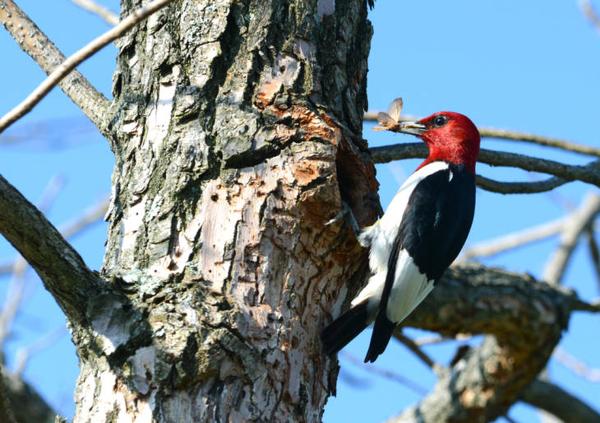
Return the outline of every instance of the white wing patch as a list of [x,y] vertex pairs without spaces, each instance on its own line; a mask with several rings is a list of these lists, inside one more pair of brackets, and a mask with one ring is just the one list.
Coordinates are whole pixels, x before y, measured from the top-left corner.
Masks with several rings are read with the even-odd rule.
[[391,202],[383,216],[373,225],[364,229],[359,237],[359,242],[364,246],[371,246],[370,257],[370,268],[373,273],[381,271],[386,271],[387,267],[389,254],[394,240],[400,226],[402,218],[411,194],[418,183],[425,178],[436,172],[445,170],[450,166],[445,162],[435,161],[421,168],[412,174],[401,186]]
[[[366,247],[370,246],[369,264],[372,275],[367,284],[352,302],[352,307],[367,299],[369,300],[369,308],[374,309],[378,308],[385,282],[389,256],[396,235],[399,229],[409,198],[417,184],[422,180],[436,172],[448,169],[448,162],[435,161],[424,166],[415,172],[402,184],[383,216],[373,225],[364,229],[359,237],[359,242]],[[404,314],[404,318],[422,301],[433,288],[433,281],[427,281],[425,276],[420,273],[406,252],[402,250],[410,260],[414,269],[398,260],[395,279],[388,303],[388,318],[396,323],[401,320],[392,319],[389,308],[394,308],[398,316]],[[425,280],[421,281],[414,272],[418,273]],[[399,301],[400,308],[392,305]],[[407,295],[406,301],[398,297]],[[404,307],[410,308],[406,313]]]
[[369,307],[369,314],[371,314],[377,310],[382,293],[385,282],[385,273],[379,272],[371,276],[367,284],[353,300],[352,299],[351,306],[353,307],[359,304],[365,300],[369,300],[368,309]]
[[394,323],[398,323],[405,319],[424,299],[431,291],[434,285],[434,281],[427,279],[426,275],[421,273],[406,250],[401,250],[398,257],[395,277],[388,301],[386,312],[388,319]]

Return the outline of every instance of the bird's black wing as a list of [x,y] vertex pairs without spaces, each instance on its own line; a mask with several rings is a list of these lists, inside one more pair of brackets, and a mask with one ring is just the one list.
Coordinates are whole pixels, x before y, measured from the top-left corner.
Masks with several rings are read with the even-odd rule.
[[465,170],[464,166],[450,164],[448,169],[437,172],[423,179],[417,186],[413,192],[404,213],[397,240],[400,244],[400,248],[407,250],[421,273],[425,274],[429,280],[438,280],[446,269],[458,255],[464,244],[470,230],[473,218],[475,205],[475,178],[473,174]]
[[401,250],[406,250],[421,273],[426,275],[427,279],[437,281],[459,253],[467,238],[473,219],[475,203],[475,178],[473,174],[465,170],[464,166],[450,164],[448,168],[431,174],[418,183],[411,194],[389,257],[386,279],[370,345],[365,361],[373,361],[385,350],[397,322],[391,322],[387,315],[387,305],[394,282],[398,255]]

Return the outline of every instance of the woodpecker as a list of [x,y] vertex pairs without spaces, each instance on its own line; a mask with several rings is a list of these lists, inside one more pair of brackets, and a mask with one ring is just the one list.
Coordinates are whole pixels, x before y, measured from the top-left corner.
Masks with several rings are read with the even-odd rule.
[[338,352],[374,320],[374,327],[369,348],[364,361],[373,362],[386,348],[396,325],[403,321],[424,299],[433,289],[435,284],[459,253],[465,242],[473,221],[475,202],[475,167],[480,145],[480,136],[476,127],[468,117],[454,112],[439,112],[415,122],[400,122],[395,131],[414,135],[422,139],[428,148],[429,154],[416,170],[401,186],[384,214],[375,224],[362,230],[358,238],[362,246],[370,249],[369,256],[370,277],[367,284],[351,302],[351,308],[324,329],[321,335],[325,353],[330,354]]

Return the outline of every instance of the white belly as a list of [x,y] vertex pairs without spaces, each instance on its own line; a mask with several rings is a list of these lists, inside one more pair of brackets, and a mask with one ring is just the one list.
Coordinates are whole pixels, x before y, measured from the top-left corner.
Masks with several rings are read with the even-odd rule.
[[[412,174],[401,186],[382,218],[373,225],[364,229],[359,238],[360,243],[364,246],[370,248],[369,261],[371,276],[367,284],[352,302],[352,307],[368,299],[372,319],[378,309],[386,278],[389,256],[408,201],[413,190],[420,181],[433,173],[447,169],[449,164],[443,162],[432,162]],[[386,311],[390,320],[398,323],[408,316],[433,288],[433,281],[429,281],[418,269],[405,250],[401,250],[397,261],[396,272]]]

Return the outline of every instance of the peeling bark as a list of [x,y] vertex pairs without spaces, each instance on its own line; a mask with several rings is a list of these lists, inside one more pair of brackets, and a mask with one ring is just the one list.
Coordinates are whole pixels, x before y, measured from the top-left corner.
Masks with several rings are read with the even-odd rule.
[[[338,313],[348,289],[356,289],[361,277],[362,252],[348,227],[342,223],[325,226],[347,202],[361,225],[372,223],[378,211],[374,170],[361,135],[362,114],[366,108],[365,80],[371,31],[364,0],[337,1],[229,0],[176,2],[119,41],[118,67],[114,77],[113,119],[110,126],[116,162],[113,178],[114,192],[108,214],[109,232],[102,275],[112,282],[112,289],[95,297],[86,311],[90,327],[75,327],[73,333],[82,365],[76,393],[76,421],[155,421],[176,422],[221,421],[319,421],[337,371],[336,364],[322,355],[318,334],[331,310]],[[133,1],[122,1],[123,15],[138,4]]]
[[572,312],[579,309],[580,302],[575,294],[551,286],[527,276],[476,266],[463,266],[450,270],[432,293],[406,324],[434,331],[446,336],[461,334],[488,334],[480,346],[464,351],[459,351],[460,355],[454,358],[450,369],[442,374],[432,392],[422,399],[417,405],[406,410],[389,422],[487,422],[504,415],[545,366],[567,325]]
[[[6,204],[1,231],[34,267],[67,315],[82,368],[77,382],[75,422],[320,421],[327,396],[335,392],[337,364],[322,354],[318,333],[365,279],[366,258],[347,223],[333,219],[347,203],[361,226],[371,224],[380,212],[373,164],[361,131],[366,99],[367,58],[371,33],[364,0],[179,0],[118,41],[119,55],[113,86],[114,100],[104,128],[115,156],[107,246],[101,275],[93,273],[46,220],[5,182],[0,196]],[[518,275],[473,266],[452,271],[406,323],[445,334],[482,333],[488,335],[482,345],[455,359],[450,370],[442,374],[433,392],[398,418],[402,421],[487,421],[503,414],[521,395],[547,361],[573,311],[592,309],[571,294]],[[122,15],[126,15],[143,0],[122,0]],[[533,163],[549,173],[554,162]],[[577,167],[582,176],[590,167]]]

